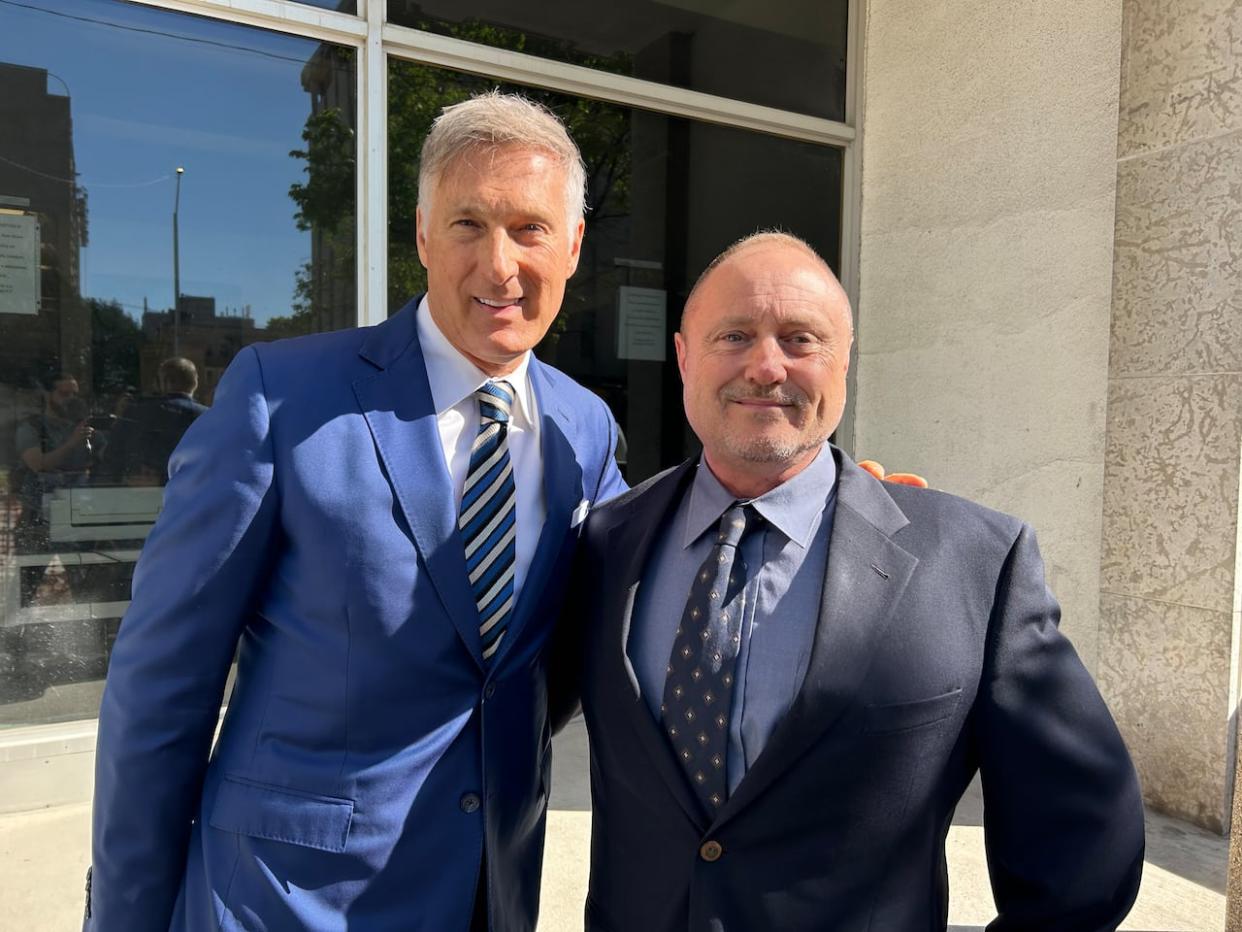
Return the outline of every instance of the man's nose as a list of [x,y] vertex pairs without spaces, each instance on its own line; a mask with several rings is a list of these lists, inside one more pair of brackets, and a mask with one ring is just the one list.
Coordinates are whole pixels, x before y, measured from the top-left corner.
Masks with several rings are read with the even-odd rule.
[[495,284],[503,284],[517,275],[518,269],[516,245],[505,230],[499,229],[492,232],[486,240],[487,246],[487,268],[490,277]]
[[766,385],[784,383],[786,375],[785,357],[778,340],[774,338],[763,338],[756,341],[751,348],[746,361],[746,378],[757,384]]

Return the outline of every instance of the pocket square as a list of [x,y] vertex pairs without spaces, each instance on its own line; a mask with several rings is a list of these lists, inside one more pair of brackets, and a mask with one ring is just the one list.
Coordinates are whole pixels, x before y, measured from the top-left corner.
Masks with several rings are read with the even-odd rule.
[[584,498],[574,510],[571,517],[571,528],[577,527],[584,521],[588,514],[590,509],[590,501]]

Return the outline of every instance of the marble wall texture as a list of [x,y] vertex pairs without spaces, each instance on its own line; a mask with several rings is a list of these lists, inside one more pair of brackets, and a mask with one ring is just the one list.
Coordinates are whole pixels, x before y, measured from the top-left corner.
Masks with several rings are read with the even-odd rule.
[[1237,0],[1125,0],[1118,139],[1117,198],[1103,510],[1099,681],[1133,753],[1150,804],[1218,831],[1227,827],[1232,787],[1238,581],[1239,460],[1242,447],[1242,3]]
[[1035,4],[935,0],[912,7],[906,0],[867,0],[862,81],[862,191],[853,449],[894,469],[922,472],[936,486],[1025,518],[1038,533],[1051,584],[1064,609],[1063,626],[1091,668],[1096,662],[1100,604],[1099,587],[1115,191],[1121,0],[1048,0]]

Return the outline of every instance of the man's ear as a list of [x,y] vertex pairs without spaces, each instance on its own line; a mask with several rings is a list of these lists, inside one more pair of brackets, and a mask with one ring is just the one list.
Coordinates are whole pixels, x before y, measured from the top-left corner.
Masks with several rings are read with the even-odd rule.
[[426,242],[424,226],[425,223],[423,209],[421,205],[416,207],[416,245],[419,257],[424,268],[428,268],[428,261],[426,253]]
[[571,235],[571,239],[568,266],[566,274],[566,279],[571,278],[576,271],[580,258],[580,252],[585,230],[585,220],[580,217]]
[[684,385],[686,378],[686,342],[681,332],[675,332],[673,337],[675,350],[677,358],[679,371]]

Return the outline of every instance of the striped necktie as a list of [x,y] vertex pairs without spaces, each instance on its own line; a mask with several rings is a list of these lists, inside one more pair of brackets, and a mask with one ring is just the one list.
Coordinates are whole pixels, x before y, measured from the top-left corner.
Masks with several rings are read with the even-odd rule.
[[507,439],[514,389],[507,381],[489,381],[474,392],[480,411],[479,431],[472,447],[460,511],[459,527],[464,544],[467,569],[479,616],[483,659],[490,661],[502,641],[513,608],[515,593],[514,577],[516,522],[515,486]]

